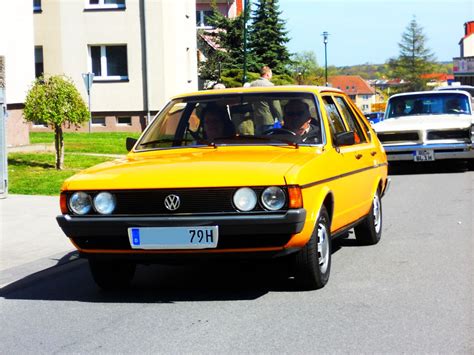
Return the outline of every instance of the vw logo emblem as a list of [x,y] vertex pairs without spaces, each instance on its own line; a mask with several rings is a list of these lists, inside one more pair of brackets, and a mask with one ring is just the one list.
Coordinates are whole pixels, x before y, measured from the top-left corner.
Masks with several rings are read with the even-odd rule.
[[174,211],[178,209],[180,205],[180,200],[179,196],[172,194],[165,197],[164,204],[167,209],[171,211]]

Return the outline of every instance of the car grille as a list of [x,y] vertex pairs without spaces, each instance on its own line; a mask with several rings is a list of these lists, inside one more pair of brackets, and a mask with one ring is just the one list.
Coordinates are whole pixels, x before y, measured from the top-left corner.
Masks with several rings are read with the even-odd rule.
[[[200,188],[186,189],[166,189],[144,190],[130,190],[110,191],[116,198],[116,208],[112,215],[173,215],[197,213],[201,214],[212,213],[238,213],[234,207],[232,202],[233,194],[238,188],[233,187],[231,188],[214,188],[204,189]],[[171,211],[166,208],[164,202],[165,198],[171,194],[179,196],[180,200],[180,205],[177,210]],[[260,204],[260,195],[266,187],[252,187],[259,199],[259,205],[251,212],[262,212],[266,210]],[[100,191],[87,191],[93,197]],[[278,213],[288,209],[288,205],[286,204]],[[68,192],[68,201],[70,196],[74,192]],[[92,210],[90,214],[95,214]],[[283,188],[286,194],[286,189]]]
[[395,132],[393,133],[378,133],[377,135],[379,139],[382,143],[392,142],[405,141],[418,141],[419,139],[419,134],[416,132]]
[[470,131],[468,130],[447,130],[443,131],[429,131],[427,134],[427,139],[430,140],[434,140],[453,139],[460,139],[465,140],[463,139],[469,140],[470,138]]
[[[260,235],[246,235],[242,236],[238,235],[220,235],[217,247],[218,250],[227,249],[248,248],[283,247],[290,240],[291,234],[264,234]],[[117,236],[115,237],[94,237],[90,238],[82,237],[74,237],[72,238],[75,244],[80,248],[84,250],[132,250],[127,236]]]

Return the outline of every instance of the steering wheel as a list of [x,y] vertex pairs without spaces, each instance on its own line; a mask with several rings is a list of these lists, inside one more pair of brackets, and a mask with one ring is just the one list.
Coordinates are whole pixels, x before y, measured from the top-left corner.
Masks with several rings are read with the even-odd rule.
[[296,136],[296,133],[288,129],[282,128],[272,128],[262,133],[265,135],[271,135],[284,134]]

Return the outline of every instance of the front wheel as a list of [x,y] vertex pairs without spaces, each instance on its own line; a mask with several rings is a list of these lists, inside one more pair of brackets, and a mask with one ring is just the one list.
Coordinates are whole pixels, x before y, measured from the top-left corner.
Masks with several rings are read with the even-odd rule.
[[91,259],[89,261],[89,265],[92,276],[97,285],[104,290],[117,290],[126,288],[132,280],[135,273],[136,264],[134,263],[119,261],[95,260]]
[[320,211],[318,219],[315,228],[311,237],[307,244],[294,256],[294,274],[296,283],[300,288],[310,290],[319,289],[325,286],[329,279],[331,264],[331,242],[329,216],[325,207],[323,206]]
[[371,208],[368,215],[366,217],[359,225],[354,228],[356,239],[359,244],[364,245],[373,245],[378,243],[381,237],[382,231],[382,205],[380,195],[378,191],[374,195]]

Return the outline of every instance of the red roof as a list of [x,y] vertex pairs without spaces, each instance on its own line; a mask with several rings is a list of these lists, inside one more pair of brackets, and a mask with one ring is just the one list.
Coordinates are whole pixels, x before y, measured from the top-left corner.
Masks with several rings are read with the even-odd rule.
[[428,74],[423,74],[422,73],[421,78],[431,80],[445,81],[452,80],[454,79],[454,75],[450,74],[442,73],[430,73]]
[[364,80],[359,76],[346,76],[342,75],[340,76],[332,76],[328,78],[328,80],[332,87],[340,89],[349,95],[370,95],[375,93],[373,88]]

